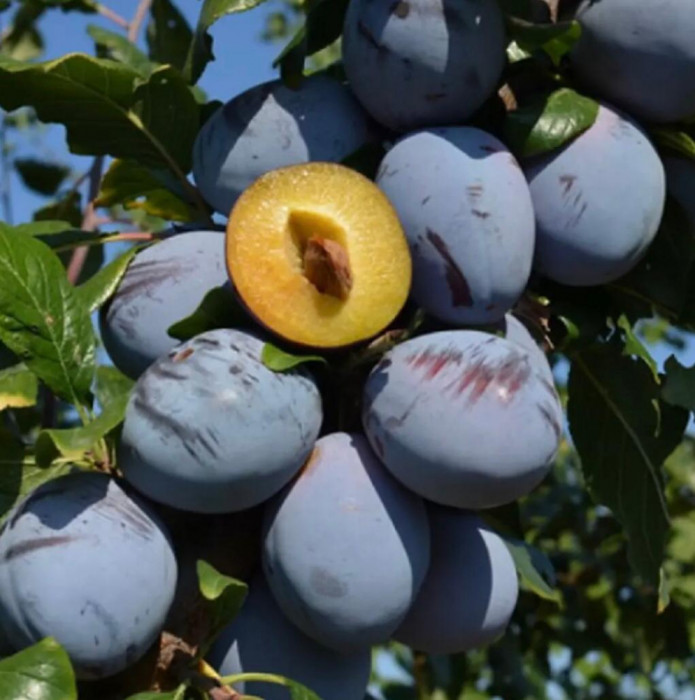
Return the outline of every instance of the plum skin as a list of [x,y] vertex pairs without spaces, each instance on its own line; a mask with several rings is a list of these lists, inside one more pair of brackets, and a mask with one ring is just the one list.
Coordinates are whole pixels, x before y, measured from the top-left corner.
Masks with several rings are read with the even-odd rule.
[[7,638],[16,649],[27,647],[51,635],[67,650],[79,678],[96,679],[114,675],[140,659],[160,633],[174,595],[177,577],[177,565],[168,533],[154,512],[117,482],[104,474],[76,472],[55,479],[40,486],[14,508],[0,534],[0,623]]
[[407,237],[413,259],[412,299],[432,315],[449,324],[487,324],[501,320],[524,291],[532,266],[535,236],[534,212],[527,182],[516,160],[501,142],[486,132],[470,127],[443,127],[416,132],[401,139],[382,161],[376,181],[396,209]]
[[193,176],[205,200],[222,215],[228,216],[238,197],[254,181],[263,174],[281,167],[312,161],[340,162],[368,142],[376,140],[379,130],[346,87],[337,81],[321,75],[305,78],[299,91],[290,89],[277,79],[254,87],[238,95],[221,107],[204,125],[196,138],[193,155]]
[[406,613],[423,580],[429,561],[429,529],[424,505],[420,498],[405,489],[382,467],[363,436],[334,432],[321,438],[307,464],[292,484],[267,506],[263,550],[263,567],[270,589],[283,612],[306,634],[327,647],[347,652],[387,641]]
[[[195,311],[207,292],[229,281],[226,269],[223,231],[201,231],[179,233],[141,251],[131,262],[114,295],[100,313],[100,330],[105,349],[116,367],[135,380],[159,357],[177,345],[179,341],[168,334],[168,327]],[[234,302],[230,289],[230,303]]]
[[431,564],[419,593],[407,616],[394,635],[394,639],[429,654],[453,654],[484,646],[494,641],[504,632],[515,608],[518,597],[518,579],[514,562],[505,542],[475,514],[462,510],[430,505],[428,509],[432,540]]
[[404,342],[388,352],[368,377],[364,388],[363,425],[372,447],[392,474],[406,486],[428,500],[453,507],[476,510],[494,507],[516,500],[536,487],[548,472],[560,444],[563,417],[562,410],[554,385],[521,345],[487,333],[458,330],[427,334]]
[[579,79],[606,99],[640,119],[659,123],[680,121],[695,115],[695,11],[689,0],[660,0],[647,3],[634,0],[603,0],[596,2],[585,0],[578,10],[577,17],[582,27],[582,33],[570,56],[575,71]]
[[[313,690],[322,700],[362,700],[368,684],[371,664],[371,654],[368,648],[349,654],[342,654],[322,646],[304,634],[284,616],[271,594],[262,574],[258,574],[249,584],[249,593],[240,613],[221,634],[209,654],[208,661],[223,676],[248,672],[266,672],[289,677]],[[241,683],[234,686],[239,693],[261,694],[265,700],[286,700],[287,690],[281,686],[271,684]]]
[[[523,165],[528,178],[536,216],[537,232],[534,268],[549,278],[566,285],[589,286],[609,283],[626,274],[640,261],[657,233],[663,212],[666,194],[664,169],[657,153],[648,138],[635,122],[605,105],[601,105],[595,123],[586,131],[562,148],[529,160]],[[629,206],[615,205],[622,202]]]
[[472,115],[494,91],[505,64],[505,33],[503,17],[495,0],[461,3],[454,0],[350,0],[343,29],[343,62],[350,85],[360,101],[378,122],[395,131],[408,131],[420,127],[460,123]]
[[150,498],[175,508],[201,513],[225,513],[250,508],[273,496],[295,475],[313,448],[322,420],[321,399],[315,383],[304,370],[276,374],[260,361],[264,342],[249,333],[227,329],[218,329],[194,337],[154,363],[138,380],[128,403],[119,448],[119,464],[126,479]]

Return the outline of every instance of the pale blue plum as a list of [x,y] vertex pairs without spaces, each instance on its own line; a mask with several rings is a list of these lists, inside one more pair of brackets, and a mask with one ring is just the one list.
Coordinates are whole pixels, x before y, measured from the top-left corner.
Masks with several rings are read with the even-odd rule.
[[529,353],[529,358],[549,381],[553,384],[554,380],[552,369],[548,360],[547,356],[524,324],[512,314],[510,313],[505,315],[504,319],[500,322],[499,326],[503,336],[508,340],[520,345]]
[[430,566],[419,594],[404,621],[394,635],[395,639],[417,650],[432,654],[454,654],[489,645],[503,634],[515,608],[518,596],[518,579],[514,562],[505,542],[476,515],[467,511],[432,505],[429,509],[432,544]]
[[296,480],[267,508],[263,555],[263,565],[270,588],[281,609],[303,632],[325,646],[344,652],[363,649],[386,641],[399,625],[417,594],[429,562],[429,532],[425,508],[422,500],[402,487],[381,465],[363,436],[335,432],[319,439],[310,459]]
[[481,324],[498,322],[518,299],[526,287],[533,259],[535,235],[534,213],[528,186],[517,161],[500,141],[483,131],[468,127],[450,127],[425,130],[406,136],[384,157],[377,176],[377,183],[392,203],[403,225],[413,258],[413,277],[412,296],[415,302],[436,318],[451,324]]
[[268,499],[289,482],[311,452],[322,422],[321,398],[314,382],[304,371],[277,373],[267,368],[261,359],[264,342],[252,335],[237,330],[219,329],[198,335],[156,361],[137,381],[127,407],[119,449],[119,465],[127,479],[139,490],[154,500],[179,509],[202,513],[223,513],[247,509]]
[[460,123],[470,116],[493,94],[505,64],[505,33],[503,16],[496,0],[350,0],[343,30],[343,62],[350,86],[370,114],[381,124],[396,131],[408,131],[419,127]]
[[[208,661],[223,676],[248,672],[276,674],[290,678],[308,687],[323,700],[363,700],[369,680],[371,665],[371,651],[367,648],[348,654],[343,654],[322,646],[304,634],[286,618],[273,598],[261,574],[251,581],[248,595],[240,613],[222,633],[210,652]],[[238,692],[262,697],[266,700],[287,700],[287,688],[269,683],[240,683],[233,686]]]
[[386,354],[367,379],[364,394],[363,417],[364,428],[372,446],[391,473],[407,487],[427,499],[443,505],[476,510],[504,505],[528,494],[545,477],[558,449],[562,433],[562,409],[554,386],[529,353],[521,345],[488,333],[461,330],[440,332],[421,336],[402,343]]
[[537,225],[535,268],[544,275],[560,283],[576,286],[591,286],[609,283],[624,275],[640,261],[656,234],[662,218],[666,194],[664,169],[657,153],[644,132],[631,119],[602,105],[593,126],[562,148],[529,160],[525,168],[533,200]]
[[48,636],[55,637],[68,653],[79,678],[92,679],[113,675],[139,660],[160,634],[175,591],[177,576],[177,564],[169,537],[163,525],[153,511],[115,480],[103,474],[82,472],[62,476],[39,487],[15,507],[0,534],[0,623],[7,638],[16,649],[25,648]]
[[[169,326],[194,312],[207,292],[228,282],[225,260],[224,233],[217,231],[194,231],[177,234],[149,247],[138,254],[130,264],[115,294],[100,315],[101,336],[105,347],[112,361],[122,372],[135,379],[159,357],[180,342],[168,334]],[[230,289],[230,304],[235,304],[233,294]]]
[[576,14],[582,28],[580,39],[571,53],[572,64],[579,79],[607,100],[626,110],[637,118],[659,123],[680,121],[695,115],[695,10],[691,0],[584,0]]
[[291,89],[277,79],[254,87],[238,95],[218,109],[202,128],[196,139],[193,155],[193,174],[197,185],[206,201],[219,213],[228,216],[237,198],[256,179],[267,172],[281,167],[312,161],[339,162],[378,137],[378,129],[347,87],[338,81],[323,75],[315,75],[305,79],[298,90]]

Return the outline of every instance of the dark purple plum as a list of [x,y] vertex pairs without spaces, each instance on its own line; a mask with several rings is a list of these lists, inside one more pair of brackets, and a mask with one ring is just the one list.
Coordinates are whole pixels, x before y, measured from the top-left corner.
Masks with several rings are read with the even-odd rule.
[[119,449],[119,465],[128,481],[153,500],[184,510],[202,513],[221,513],[243,510],[259,504],[285,486],[301,467],[313,448],[322,422],[322,410],[319,392],[313,380],[303,371],[276,373],[266,367],[260,359],[264,343],[253,335],[236,330],[220,329],[198,335],[156,361],[138,380],[127,407]]
[[[304,634],[284,616],[274,600],[261,574],[250,583],[249,594],[240,613],[222,633],[209,654],[209,661],[222,676],[250,672],[272,673],[290,678],[308,687],[323,700],[363,700],[369,680],[371,665],[371,651],[367,648],[348,654],[343,654],[322,646]],[[287,700],[287,689],[281,686],[267,683],[241,683],[234,686],[239,693],[261,695],[265,700]]]
[[103,474],[82,472],[59,477],[39,487],[14,508],[0,535],[0,623],[7,638],[16,649],[23,649],[51,635],[66,649],[79,678],[94,679],[110,676],[132,665],[142,657],[161,632],[176,587],[177,565],[169,537],[162,523],[150,508],[123,488],[121,484]]
[[691,0],[600,0],[584,0],[576,14],[583,30],[579,40],[571,53],[571,60],[578,77],[591,89],[636,117],[651,122],[676,122],[695,115],[695,8]]
[[513,559],[504,541],[476,515],[467,511],[431,505],[429,509],[432,545],[430,567],[417,597],[408,614],[394,636],[396,640],[429,654],[453,654],[488,645],[502,635],[509,622],[518,598],[518,579]]
[[443,505],[476,510],[507,504],[530,492],[545,476],[557,452],[562,434],[562,410],[555,388],[530,354],[521,345],[493,335],[476,331],[445,331],[417,337],[402,343],[386,354],[370,375],[365,385],[363,418],[365,430],[372,446],[392,474],[411,490],[427,499]]
[[413,258],[412,298],[431,315],[449,324],[481,324],[498,322],[520,297],[528,281],[533,259],[535,232],[534,214],[527,182],[516,160],[501,142],[486,132],[471,127],[449,127],[418,132],[401,139],[382,161],[376,180],[395,208],[403,225]]
[[228,216],[239,195],[260,176],[277,168],[312,161],[340,162],[367,143],[376,140],[378,129],[345,85],[326,76],[314,75],[304,80],[299,90],[290,89],[277,79],[249,89],[225,104],[207,121],[197,136],[193,156],[193,172],[196,183],[206,201],[224,216]]
[[[215,287],[224,285],[228,280],[224,251],[225,234],[218,231],[196,231],[178,234],[143,250],[131,262],[114,296],[104,308],[100,316],[101,335],[105,347],[112,361],[122,372],[135,379],[159,357],[179,343],[166,332],[171,325],[195,311],[207,292]],[[235,302],[230,289],[230,305]]]
[[325,646],[344,652],[362,649],[387,641],[405,615],[419,589],[429,563],[429,532],[424,504],[419,498],[402,487],[381,465],[363,436],[336,433],[320,438],[310,459],[295,481],[268,506],[263,554],[264,571],[273,594],[284,613],[306,634]]
[[496,0],[480,0],[461,2],[453,0],[350,0],[343,30],[343,62],[351,87],[360,101],[378,122],[395,131],[408,131],[419,127],[460,123],[470,116],[493,94],[505,63],[505,33],[503,17]]
[[625,274],[639,262],[655,236],[662,217],[665,200],[665,174],[659,156],[643,131],[634,121],[602,105],[594,125],[563,148],[530,160],[525,166],[536,216],[537,230],[535,268],[544,275],[560,283],[576,286],[600,285],[613,281]]

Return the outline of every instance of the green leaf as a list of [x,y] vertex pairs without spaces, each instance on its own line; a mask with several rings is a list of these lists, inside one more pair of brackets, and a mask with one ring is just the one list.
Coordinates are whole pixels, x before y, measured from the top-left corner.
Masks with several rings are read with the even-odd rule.
[[559,65],[561,59],[570,51],[581,35],[581,25],[577,20],[548,24],[535,24],[516,17],[508,17],[507,21],[508,35],[522,51],[532,53],[538,50],[544,51],[551,59],[555,65]]
[[81,197],[79,192],[74,191],[70,191],[59,199],[35,211],[32,218],[37,222],[61,220],[67,222],[71,228],[78,229],[81,225],[83,217],[81,206]]
[[328,364],[327,360],[323,357],[318,355],[295,355],[284,351],[270,343],[266,343],[263,348],[262,353],[262,361],[265,366],[276,372],[283,372],[294,368],[302,364],[316,362],[324,364]]
[[24,159],[15,159],[14,165],[20,176],[25,186],[34,191],[47,196],[54,195],[65,179],[70,173],[70,169],[62,165],[45,162],[30,158]]
[[0,525],[19,500],[45,482],[68,473],[75,467],[67,460],[59,460],[49,468],[42,468],[37,465],[35,456],[28,452],[27,448],[19,442],[7,430],[0,428]]
[[686,367],[680,364],[673,354],[667,360],[664,367],[665,378],[661,393],[662,399],[671,405],[680,407],[690,411],[695,411],[695,365],[691,367]]
[[690,159],[695,160],[695,139],[688,134],[687,132],[673,128],[664,127],[662,128],[654,128],[650,130],[650,135],[657,145],[675,152]]
[[36,405],[38,390],[38,380],[35,374],[15,357],[8,358],[0,357],[0,411],[9,408],[21,408]]
[[573,440],[578,450],[587,484],[595,501],[610,508],[622,526],[628,538],[628,555],[633,568],[648,583],[657,588],[664,554],[665,540],[669,525],[668,511],[663,491],[663,463],[680,441],[687,423],[687,413],[659,400],[660,388],[648,366],[643,362],[625,355],[622,343],[613,342],[606,345],[589,348],[573,356],[569,380],[568,419]]
[[538,155],[559,148],[592,126],[597,116],[599,106],[597,102],[581,95],[568,88],[562,88],[548,96],[508,113],[505,125],[506,140],[511,149],[520,157],[528,157]]
[[348,0],[315,0],[307,4],[307,15],[304,23],[273,63],[273,67],[280,66],[283,79],[288,85],[297,86],[302,78],[305,59],[330,45],[341,36]]
[[96,206],[109,207],[121,204],[126,210],[141,209],[151,215],[160,217],[170,221],[189,222],[199,217],[194,208],[183,199],[182,193],[173,192],[165,185],[162,173],[145,167],[133,160],[122,160],[116,159],[111,165],[102,180]]
[[52,638],[46,638],[40,642],[14,655],[0,661],[0,697],[9,700],[78,700],[75,676],[67,652]]
[[169,692],[149,692],[139,693],[128,698],[127,700],[184,700],[188,686],[187,684],[182,684],[177,690]]
[[110,155],[121,158],[133,158],[146,165],[187,172],[193,143],[198,125],[198,107],[188,87],[174,69],[166,67],[156,70],[145,83],[132,68],[108,59],[100,59],[81,54],[70,54],[53,61],[31,64],[0,58],[0,106],[9,111],[28,105],[34,108],[40,120],[47,123],[59,123],[65,125],[69,149],[77,155]]
[[207,292],[197,309],[193,313],[169,327],[168,334],[172,337],[179,340],[187,340],[206,331],[222,328],[237,328],[247,325],[249,320],[247,315],[238,303],[228,286],[223,285],[212,289]]
[[148,78],[157,67],[153,62],[125,36],[121,33],[111,31],[99,26],[89,24],[85,30],[95,42],[98,56],[102,58],[108,58],[127,65],[144,78]]
[[652,372],[654,379],[658,384],[659,380],[658,365],[645,346],[636,335],[629,320],[625,315],[621,315],[618,320],[617,325],[622,331],[625,345],[623,351],[625,355],[638,357],[644,361]]
[[505,538],[505,542],[513,558],[523,588],[546,600],[560,604],[562,600],[562,594],[556,587],[555,571],[548,557],[538,549],[521,540],[510,538]]
[[43,243],[34,238],[19,236],[0,230],[0,279],[4,280],[0,288],[0,340],[23,360],[29,368],[57,395],[78,406],[89,403],[90,388],[95,369],[95,336],[88,309],[68,281],[62,264],[55,254]]
[[150,58],[158,63],[171,65],[182,71],[184,67],[188,50],[192,43],[193,33],[185,18],[171,0],[154,0],[151,9],[151,20],[147,26],[146,37]]
[[[202,560],[197,561],[197,572],[200,592],[208,604],[207,608],[209,623],[207,638],[202,646],[207,650],[219,634],[239,613],[248,592],[248,587],[245,583],[219,573],[214,567]],[[204,651],[200,656],[204,656]]]
[[215,58],[212,52],[212,38],[208,32],[211,26],[221,18],[229,14],[250,10],[263,3],[266,0],[204,0],[196,28],[184,68],[184,74],[189,83],[196,84],[208,63]]
[[99,309],[112,295],[116,290],[132,259],[139,251],[139,247],[133,247],[103,267],[94,275],[76,289],[76,293],[89,311],[93,312]]
[[50,246],[55,241],[54,237],[60,234],[70,234],[77,240],[78,236],[90,236],[89,232],[74,229],[72,224],[68,221],[54,220],[41,220],[6,228],[17,235],[22,235],[40,237]]
[[128,400],[128,393],[112,397],[109,402],[102,406],[102,412],[94,419],[79,427],[66,429],[50,429],[44,430],[39,434],[36,444],[36,462],[41,467],[47,467],[59,456],[72,460],[84,460],[97,444],[123,421]]
[[114,402],[119,402],[123,400],[127,400],[133,387],[135,382],[117,369],[111,366],[99,366],[96,371],[95,394],[96,398],[101,406],[107,406]]

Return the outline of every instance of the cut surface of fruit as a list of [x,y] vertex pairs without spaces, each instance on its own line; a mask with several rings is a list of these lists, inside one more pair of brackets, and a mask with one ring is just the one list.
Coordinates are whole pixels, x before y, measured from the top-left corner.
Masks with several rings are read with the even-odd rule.
[[287,340],[312,347],[341,347],[372,337],[392,321],[405,303],[410,287],[412,265],[407,243],[397,215],[385,195],[368,179],[347,167],[331,163],[315,162],[275,170],[261,177],[243,193],[232,211],[227,228],[227,266],[235,289],[248,309],[264,325]]

